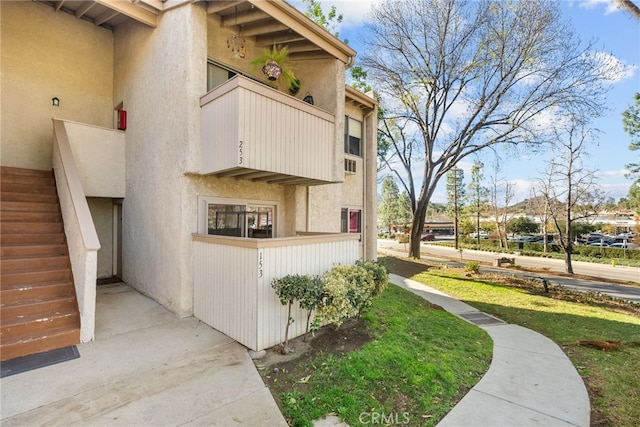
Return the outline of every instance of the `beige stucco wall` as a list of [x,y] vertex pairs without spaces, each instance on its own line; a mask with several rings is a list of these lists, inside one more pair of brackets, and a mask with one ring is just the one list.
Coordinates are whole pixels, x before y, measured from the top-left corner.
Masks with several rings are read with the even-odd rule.
[[111,277],[113,273],[113,203],[111,198],[100,198],[88,197],[87,201],[95,227],[100,243],[100,248],[97,253],[97,278]]
[[86,197],[100,197],[125,198],[125,133],[119,130],[109,129],[72,122],[64,122],[69,142]]
[[115,100],[122,103],[128,112],[128,127],[126,133],[126,197],[123,202],[123,279],[142,292],[149,295],[171,310],[182,315],[191,315],[192,293],[191,233],[196,231],[196,222],[192,216],[187,214],[195,209],[196,200],[190,196],[186,189],[184,173],[197,163],[200,140],[200,114],[199,99],[206,91],[206,12],[203,4],[188,4],[164,13],[159,18],[157,28],[153,29],[134,23],[115,29]]
[[[41,169],[50,169],[52,152],[52,129],[51,118],[56,117],[112,128],[113,116],[113,36],[110,31],[65,13],[55,12],[53,8],[40,3],[21,1],[0,1],[0,42],[2,77],[0,84],[1,100],[1,165]],[[52,97],[60,98],[60,107],[52,107]]]

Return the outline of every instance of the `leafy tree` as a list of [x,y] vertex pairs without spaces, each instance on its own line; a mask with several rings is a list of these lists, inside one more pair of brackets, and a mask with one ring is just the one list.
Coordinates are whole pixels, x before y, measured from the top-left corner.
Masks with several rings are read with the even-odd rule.
[[563,111],[594,117],[600,115],[604,106],[603,65],[592,52],[592,45],[582,46],[574,31],[560,18],[559,3],[537,0],[515,2],[496,0],[478,2],[459,0],[384,0],[373,7],[363,64],[373,85],[385,101],[385,116],[380,129],[391,144],[389,168],[402,170],[403,184],[410,195],[414,214],[409,256],[420,257],[420,225],[424,222],[427,206],[440,180],[462,159],[489,147],[525,143],[540,144],[544,141],[546,128],[538,120],[542,115]]
[[407,192],[403,191],[400,195],[398,204],[399,208],[399,222],[405,227],[410,224],[413,216],[412,214],[410,198]]
[[458,229],[460,233],[464,235],[468,235],[472,233],[476,230],[476,225],[472,219],[467,217],[465,217],[459,222]]
[[378,207],[378,220],[380,225],[381,225],[390,231],[393,225],[400,223],[400,199],[398,186],[395,181],[391,176],[386,176],[382,182],[380,203]]
[[640,181],[635,181],[631,186],[628,193],[627,200],[627,204],[629,208],[633,210],[640,216]]
[[[326,30],[333,34],[337,38],[339,37],[339,33],[337,30],[338,25],[343,21],[343,15],[337,13],[336,6],[332,5],[328,13],[325,13],[322,8],[321,2],[318,0],[302,0],[302,2],[306,7],[304,14]],[[344,40],[345,43],[348,43],[348,40]]]
[[507,231],[511,233],[522,234],[527,234],[534,233],[538,232],[539,228],[538,224],[532,220],[526,217],[511,218],[507,224]]
[[[458,249],[459,241],[458,218],[460,211],[463,206],[463,201],[465,197],[465,191],[463,183],[464,177],[464,170],[454,167],[448,172],[447,177],[446,189],[447,191],[447,212],[448,216],[453,218],[454,226],[454,230],[455,248]],[[415,217],[414,219],[414,225],[415,223]]]
[[469,193],[467,196],[467,208],[476,215],[476,232],[477,244],[480,245],[480,216],[486,211],[488,204],[488,191],[483,184],[484,177],[483,170],[484,164],[475,159],[471,171],[471,180],[468,186]]
[[[623,125],[624,129],[631,137],[631,142],[628,148],[632,151],[640,150],[640,93],[635,93],[633,96],[636,104],[630,106],[622,113],[623,117]],[[629,170],[629,175],[634,176],[640,173],[640,160],[639,162],[627,164],[626,166]],[[640,183],[640,177],[635,181]]]

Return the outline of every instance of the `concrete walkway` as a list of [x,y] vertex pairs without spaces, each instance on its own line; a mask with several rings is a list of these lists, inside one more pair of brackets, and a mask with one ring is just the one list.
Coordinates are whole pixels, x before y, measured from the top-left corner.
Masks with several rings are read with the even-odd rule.
[[150,299],[143,296],[124,284],[98,286],[96,318],[96,341],[79,345],[80,358],[66,362],[7,377],[1,380],[1,426],[63,426],[72,425],[157,426],[228,426],[233,425],[256,426],[287,426],[286,422],[244,347],[228,337],[193,318],[180,319]]
[[590,402],[584,382],[567,356],[553,341],[538,333],[520,326],[507,324],[437,290],[415,281],[395,275],[390,275],[391,282],[412,292],[456,315],[481,327],[491,336],[494,344],[491,366],[484,376],[438,425],[443,427],[454,426],[588,426],[590,422]]

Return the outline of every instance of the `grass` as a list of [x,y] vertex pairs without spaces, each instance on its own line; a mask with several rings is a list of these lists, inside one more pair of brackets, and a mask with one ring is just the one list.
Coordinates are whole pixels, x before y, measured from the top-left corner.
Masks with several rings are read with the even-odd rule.
[[[636,305],[617,304],[599,299],[594,295],[584,294],[578,295],[557,289],[549,296],[539,292],[540,286],[522,287],[513,287],[506,283],[496,283],[506,278],[485,278],[478,276],[467,277],[461,272],[442,270],[427,270],[423,267],[408,276],[414,280],[427,284],[462,300],[484,312],[497,316],[509,323],[521,325],[541,333],[551,339],[563,348],[584,379],[590,395],[592,410],[592,425],[636,426],[640,417],[640,382],[637,377],[640,370],[640,308]],[[618,351],[606,351],[586,345],[592,342],[615,341]]]
[[311,356],[274,381],[270,377],[269,385],[290,425],[311,426],[313,421],[332,413],[337,415],[350,425],[360,425],[381,417],[410,426],[435,425],[480,378],[488,369],[492,353],[492,342],[484,331],[453,316],[411,293],[391,285],[363,315],[357,327],[363,328],[369,336],[368,342],[359,348],[348,352],[311,352]]

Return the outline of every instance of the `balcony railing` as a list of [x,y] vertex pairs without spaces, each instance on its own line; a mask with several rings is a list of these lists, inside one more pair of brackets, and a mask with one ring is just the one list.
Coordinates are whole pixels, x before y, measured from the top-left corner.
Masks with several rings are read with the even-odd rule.
[[201,173],[284,184],[318,185],[336,181],[333,176],[335,163],[335,116],[309,104],[245,77],[238,75],[201,97],[202,117],[202,160]]
[[[351,264],[360,259],[359,234],[327,234],[267,239],[255,239],[193,234],[194,296],[194,316],[253,350],[261,350],[283,342],[287,316],[287,307],[283,306],[271,286],[271,280],[290,274],[321,274],[331,269],[334,263]],[[289,338],[305,333],[307,312],[295,304],[292,316],[295,321],[290,325]]]

